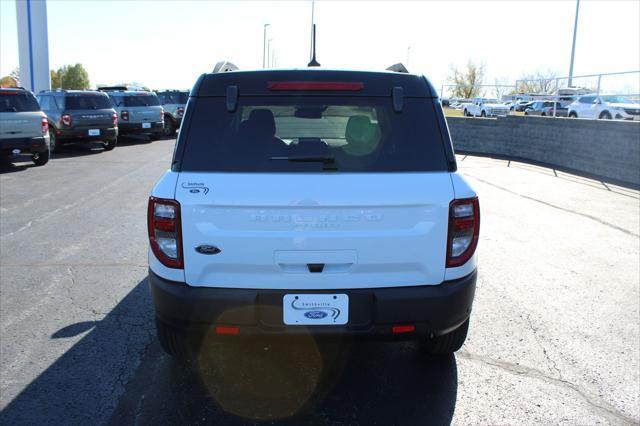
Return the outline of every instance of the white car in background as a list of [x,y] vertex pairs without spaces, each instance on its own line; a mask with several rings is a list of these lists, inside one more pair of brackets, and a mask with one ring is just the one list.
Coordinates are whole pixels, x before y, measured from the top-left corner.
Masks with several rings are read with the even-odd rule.
[[640,120],[640,104],[630,102],[623,97],[618,95],[600,95],[590,94],[588,95],[580,96],[577,100],[570,104],[568,108],[569,109],[568,116],[572,118],[609,119]]
[[509,108],[497,99],[479,98],[475,98],[472,103],[464,105],[464,116],[483,117],[490,117],[505,116],[509,114]]

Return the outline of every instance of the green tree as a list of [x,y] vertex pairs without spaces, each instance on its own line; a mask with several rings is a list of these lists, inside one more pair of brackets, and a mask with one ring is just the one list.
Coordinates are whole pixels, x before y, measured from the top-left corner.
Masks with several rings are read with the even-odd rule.
[[465,68],[461,70],[452,65],[450,68],[450,74],[448,81],[454,86],[451,92],[453,97],[460,98],[472,98],[480,96],[484,79],[484,64],[476,64],[469,60]]
[[90,88],[90,83],[87,71],[84,68],[80,63],[73,65],[66,65],[58,69],[57,71],[51,70],[51,83],[53,88],[85,90]]

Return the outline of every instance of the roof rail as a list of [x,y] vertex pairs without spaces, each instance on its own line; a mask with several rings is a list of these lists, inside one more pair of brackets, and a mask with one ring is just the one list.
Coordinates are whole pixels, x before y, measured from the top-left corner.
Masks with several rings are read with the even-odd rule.
[[225,72],[236,71],[240,69],[235,65],[234,64],[227,61],[221,61],[217,63],[216,64],[212,72],[215,73]]
[[386,70],[394,72],[405,73],[409,73],[409,72],[405,66],[401,63],[396,63],[386,68]]

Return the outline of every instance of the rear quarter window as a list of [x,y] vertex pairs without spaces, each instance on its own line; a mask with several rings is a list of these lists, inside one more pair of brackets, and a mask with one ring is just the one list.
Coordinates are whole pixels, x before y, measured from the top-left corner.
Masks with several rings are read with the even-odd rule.
[[405,98],[403,112],[393,111],[391,98],[376,97],[267,96],[240,98],[236,112],[227,112],[225,98],[195,98],[187,109],[189,116],[184,119],[189,126],[185,138],[178,143],[184,144],[180,168],[185,171],[218,172],[312,172],[323,171],[346,172],[412,172],[447,171],[448,166],[434,104],[430,98]]

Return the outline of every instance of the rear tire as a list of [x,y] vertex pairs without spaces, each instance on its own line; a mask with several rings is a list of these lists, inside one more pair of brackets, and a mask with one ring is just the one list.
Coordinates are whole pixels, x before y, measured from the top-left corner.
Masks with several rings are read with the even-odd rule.
[[49,152],[52,153],[57,152],[57,142],[55,134],[55,130],[51,129],[50,128],[49,135]]
[[164,121],[164,123],[163,136],[169,138],[174,137],[176,132],[176,129],[173,123],[173,120],[169,117],[165,116]]
[[46,164],[49,160],[50,156],[50,152],[51,151],[47,150],[46,151],[39,153],[34,153],[32,156],[32,160],[36,166],[42,166]]
[[481,111],[481,117],[486,118],[486,113],[485,111]]
[[608,120],[612,119],[612,117],[610,113],[606,111],[602,113],[601,113],[599,117],[599,119],[603,119]]
[[426,351],[431,354],[452,354],[461,348],[465,341],[468,331],[470,319],[468,319],[456,329],[444,335],[425,340],[424,345]]
[[104,142],[103,141],[103,146],[105,151],[110,151],[114,149],[116,147],[117,143],[117,139],[112,139]]
[[578,117],[577,114],[578,113],[572,112],[569,114],[569,118],[576,118]]
[[168,326],[156,318],[156,323],[157,335],[161,346],[165,353],[177,359],[185,360],[191,358],[194,353],[194,349],[192,343],[188,337],[188,336]]

